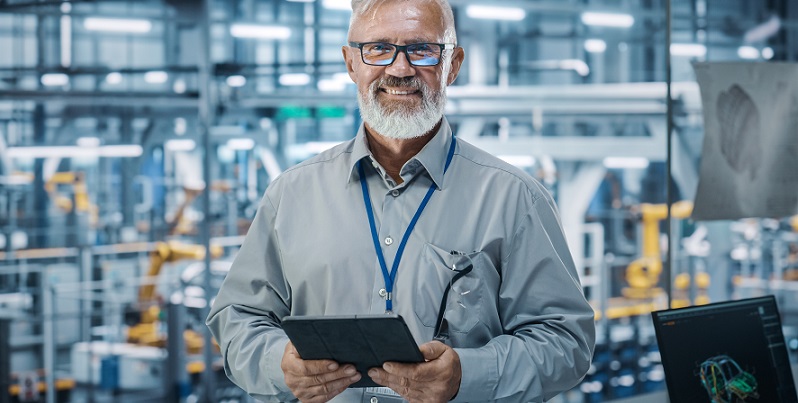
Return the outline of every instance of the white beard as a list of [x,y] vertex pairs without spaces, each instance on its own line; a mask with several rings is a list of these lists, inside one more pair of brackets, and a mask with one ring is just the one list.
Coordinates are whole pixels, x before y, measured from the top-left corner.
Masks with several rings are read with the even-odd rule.
[[[446,103],[446,81],[442,82],[441,88],[436,91],[429,87],[420,79],[416,77],[401,79],[393,77],[376,80],[369,86],[367,95],[358,90],[358,101],[362,119],[376,133],[385,137],[395,139],[411,139],[420,137],[431,131],[442,118]],[[419,89],[422,95],[421,105],[418,109],[399,104],[383,105],[377,98],[381,88],[388,81],[402,81],[402,87]],[[444,68],[444,79],[448,76],[448,68]]]

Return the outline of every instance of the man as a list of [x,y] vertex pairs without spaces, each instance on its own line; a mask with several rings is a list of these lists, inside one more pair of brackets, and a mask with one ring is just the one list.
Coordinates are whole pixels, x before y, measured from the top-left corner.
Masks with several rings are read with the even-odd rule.
[[[207,322],[221,347],[228,376],[254,397],[274,401],[324,402],[329,400],[355,402],[408,400],[413,402],[482,401],[526,402],[547,400],[577,384],[589,367],[594,341],[593,311],[583,296],[551,196],[537,181],[515,168],[453,136],[443,113],[446,87],[456,79],[465,55],[457,46],[451,7],[445,0],[354,0],[348,42],[342,51],[350,75],[358,87],[358,98],[364,123],[356,137],[284,172],[267,190],[246,239],[214,303]],[[404,317],[427,362],[416,364],[389,363],[364,373],[332,361],[303,361],[279,325],[286,315],[380,314],[388,310]],[[386,387],[375,391],[347,387],[365,376]],[[437,323],[439,307],[446,286],[452,286],[444,306],[442,326]]]

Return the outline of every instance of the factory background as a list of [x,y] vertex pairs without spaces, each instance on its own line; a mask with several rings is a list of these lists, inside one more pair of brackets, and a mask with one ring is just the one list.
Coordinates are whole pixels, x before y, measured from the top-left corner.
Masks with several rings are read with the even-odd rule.
[[[217,346],[211,342],[204,325],[209,305],[242,241],[266,186],[286,168],[354,136],[360,122],[355,86],[346,73],[341,54],[351,11],[348,0],[218,0],[98,1],[0,0],[0,402],[136,401],[243,402],[251,400],[224,377]],[[798,218],[695,221],[689,218],[698,183],[703,134],[701,99],[691,63],[698,61],[795,62],[798,58],[798,0],[451,0],[465,60],[459,79],[450,88],[446,114],[456,135],[518,166],[541,181],[556,198],[585,293],[595,309],[599,336],[593,366],[581,385],[555,399],[559,402],[604,402],[666,388],[649,313],[653,310],[769,294],[777,295],[792,360],[798,361]]]

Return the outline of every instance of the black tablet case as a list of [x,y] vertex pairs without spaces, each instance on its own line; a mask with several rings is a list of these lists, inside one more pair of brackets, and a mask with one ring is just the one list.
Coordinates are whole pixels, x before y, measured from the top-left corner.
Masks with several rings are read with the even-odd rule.
[[330,359],[343,364],[353,364],[362,376],[361,380],[351,386],[357,388],[378,386],[368,376],[367,372],[370,368],[379,367],[387,361],[412,363],[425,361],[403,319],[397,315],[359,315],[345,317],[337,316],[290,316],[283,319],[282,327],[296,348],[301,358],[307,360]]

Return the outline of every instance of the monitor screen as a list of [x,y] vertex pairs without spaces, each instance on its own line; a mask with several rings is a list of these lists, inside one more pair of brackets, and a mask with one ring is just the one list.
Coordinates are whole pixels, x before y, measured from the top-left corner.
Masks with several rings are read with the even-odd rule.
[[714,403],[763,402],[798,403],[787,350],[784,340],[779,313],[774,296],[763,297],[654,312],[652,314],[666,379],[670,401],[679,403],[708,402]]

